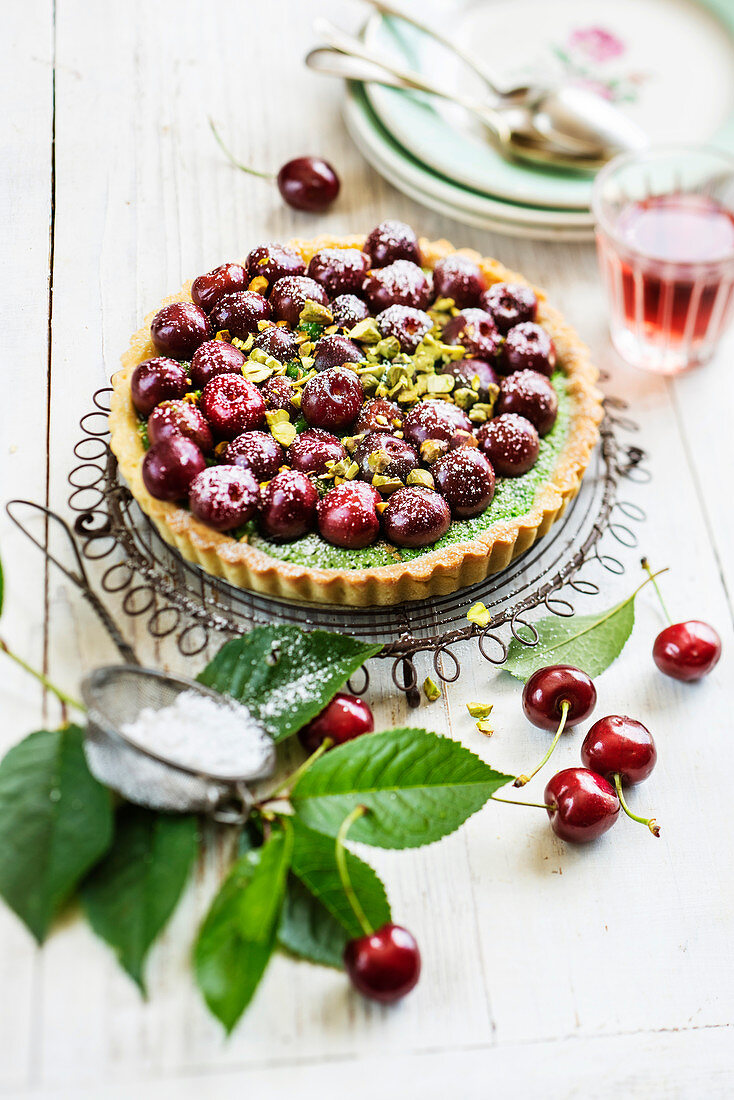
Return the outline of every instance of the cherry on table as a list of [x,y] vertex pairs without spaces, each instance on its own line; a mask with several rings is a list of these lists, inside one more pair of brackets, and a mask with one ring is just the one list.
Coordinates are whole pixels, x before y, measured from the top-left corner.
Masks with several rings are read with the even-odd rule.
[[163,355],[180,360],[190,360],[197,348],[213,334],[209,319],[204,311],[192,302],[174,302],[162,308],[154,317],[150,328],[152,341],[157,351]]
[[180,362],[166,357],[155,357],[138,364],[132,372],[131,381],[131,397],[136,410],[143,416],[148,416],[156,406],[165,401],[183,398],[190,386],[188,375]]
[[335,744],[341,744],[374,730],[374,719],[370,706],[362,698],[339,691],[320,713],[298,732],[298,739],[309,754],[315,752],[327,737]]
[[629,817],[646,825],[655,836],[660,836],[660,831],[654,818],[645,818],[635,814],[628,807],[621,787],[639,784],[650,775],[657,761],[657,750],[651,733],[642,723],[627,716],[611,715],[598,720],[587,733],[581,748],[582,763],[614,784],[622,808]]
[[595,839],[610,829],[617,820],[620,810],[620,802],[614,789],[607,780],[593,771],[583,768],[569,768],[557,773],[548,783],[545,789],[544,798],[552,830],[559,838],[574,843],[586,843]]
[[517,776],[514,786],[524,786],[547,762],[554,750],[564,730],[584,721],[592,712],[597,700],[596,688],[590,677],[580,669],[566,665],[551,665],[537,670],[528,679],[523,688],[522,703],[526,717],[535,725],[545,730],[554,731],[554,739],[539,765],[528,775]]
[[315,213],[322,212],[332,205],[340,191],[340,180],[336,172],[329,162],[320,157],[308,156],[301,156],[286,162],[280,169],[277,175],[277,186],[285,202],[295,209]]
[[653,574],[646,558],[642,558],[641,563],[653,585],[669,625],[658,634],[653,647],[653,658],[657,666],[664,674],[684,682],[698,681],[710,673],[719,661],[722,649],[721,638],[710,624],[697,620],[673,623],[656,579],[657,574]]
[[377,268],[384,267],[398,260],[407,260],[419,265],[422,260],[417,236],[412,227],[398,220],[389,219],[382,222],[372,230],[366,238],[363,250],[370,256],[373,266]]
[[383,1003],[392,1003],[402,998],[414,988],[419,979],[421,968],[421,958],[417,943],[411,933],[403,927],[389,923],[377,930],[347,943],[344,953],[345,968],[354,987],[364,996]]

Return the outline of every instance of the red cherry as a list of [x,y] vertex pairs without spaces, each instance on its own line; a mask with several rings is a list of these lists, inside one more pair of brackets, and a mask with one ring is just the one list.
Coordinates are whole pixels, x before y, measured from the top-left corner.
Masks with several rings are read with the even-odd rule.
[[624,785],[633,785],[641,782],[651,774],[657,760],[657,751],[652,735],[642,723],[626,716],[613,715],[599,719],[587,733],[581,748],[581,758],[584,766],[613,781],[615,774],[619,774]]
[[589,676],[573,666],[556,665],[543,667],[531,675],[523,688],[522,701],[525,714],[532,723],[543,729],[555,731],[552,743],[538,766],[528,775],[518,776],[513,784],[517,787],[524,786],[545,764],[552,754],[564,729],[577,724],[587,718],[596,704],[597,694],[593,682]]
[[183,366],[176,361],[165,357],[154,357],[139,364],[134,370],[131,377],[131,394],[134,406],[141,415],[148,416],[157,405],[164,401],[182,398],[189,388],[189,380]]
[[171,357],[178,360],[190,360],[198,347],[213,335],[209,320],[205,312],[192,302],[175,302],[163,307],[155,316],[151,324],[151,337],[157,351],[162,355]]
[[299,471],[289,470],[278,473],[264,488],[261,493],[260,514],[259,524],[264,534],[269,538],[281,540],[291,540],[301,537],[314,528],[316,520],[316,509],[318,501],[318,492],[307,476]]
[[420,976],[421,962],[420,953],[416,942],[410,931],[389,922],[371,934],[349,941],[344,952],[345,967],[353,985],[362,995],[384,1003],[391,1003],[403,997],[415,987]]
[[195,304],[207,313],[211,311],[224,294],[246,289],[247,285],[247,276],[243,266],[235,263],[225,263],[194,279],[191,288],[191,295]]
[[259,500],[259,485],[251,470],[233,465],[211,466],[198,474],[189,487],[189,503],[192,513],[208,525],[220,531],[227,531],[246,523],[255,513]]
[[363,548],[373,543],[380,534],[380,521],[375,507],[381,500],[380,495],[369,485],[364,482],[348,482],[331,488],[319,502],[317,510],[319,534],[327,541],[335,545],[351,549]]
[[620,803],[614,789],[606,779],[592,771],[582,768],[570,768],[557,773],[546,786],[544,796],[551,827],[559,838],[574,843],[584,843],[594,840],[613,826],[619,816]]
[[192,440],[206,454],[213,449],[213,440],[210,428],[198,407],[188,401],[176,400],[164,402],[155,407],[148,419],[147,425],[148,439],[151,446],[175,435],[184,436]]
[[334,202],[340,190],[340,180],[332,166],[322,158],[307,156],[303,156],[291,160],[282,166],[277,175],[277,186],[285,202],[296,209],[311,212],[322,212]]
[[264,424],[266,407],[264,399],[255,385],[242,377],[234,374],[222,374],[214,377],[205,386],[201,399],[201,410],[215,433],[224,439],[233,439],[243,432],[260,429]]
[[303,387],[301,406],[301,412],[310,427],[339,431],[345,431],[354,423],[362,407],[364,398],[363,389],[358,375],[352,369],[341,367],[327,369],[309,379]]
[[150,447],[144,457],[141,471],[144,484],[148,492],[155,498],[168,501],[177,501],[187,496],[189,486],[196,476],[206,468],[206,462],[200,449],[192,440],[180,435],[174,435]]
[[660,632],[655,640],[653,648],[653,658],[658,668],[666,675],[684,682],[696,681],[708,675],[719,661],[722,649],[721,639],[715,629],[705,622],[694,620],[691,620],[670,625]]
[[299,740],[308,753],[312,753],[317,750],[327,737],[335,744],[341,744],[374,730],[374,718],[369,705],[359,697],[341,692],[336,694],[327,706],[298,733]]

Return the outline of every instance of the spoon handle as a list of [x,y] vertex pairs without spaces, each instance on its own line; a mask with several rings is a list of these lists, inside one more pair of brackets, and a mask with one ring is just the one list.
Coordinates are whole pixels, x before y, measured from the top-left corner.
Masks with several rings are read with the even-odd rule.
[[456,56],[482,79],[487,86],[496,96],[503,97],[515,91],[503,88],[502,83],[493,72],[460,46],[447,37],[445,32],[433,27],[419,18],[401,5],[390,0],[363,0],[370,6],[382,14],[398,18],[410,24],[437,41]]

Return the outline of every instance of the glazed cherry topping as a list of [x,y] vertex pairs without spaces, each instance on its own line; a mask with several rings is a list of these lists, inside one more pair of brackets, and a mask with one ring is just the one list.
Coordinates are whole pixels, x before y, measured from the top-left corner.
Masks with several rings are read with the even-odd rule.
[[483,310],[475,308],[467,308],[451,318],[444,327],[442,336],[445,343],[452,345],[460,345],[464,347],[468,358],[487,360],[494,364],[502,341],[501,337],[490,314]]
[[[371,483],[376,474],[397,479],[404,482],[410,472],[418,467],[418,458],[413,448],[404,440],[384,432],[369,432],[358,445],[354,453],[354,459],[359,464],[361,477]],[[370,456],[376,456],[380,461],[370,463]]]
[[260,391],[268,410],[276,410],[280,409],[287,412],[291,418],[297,411],[293,399],[295,395],[295,391],[290,381],[282,375],[273,375],[262,383]]
[[261,288],[260,293],[267,294],[276,282],[285,276],[299,276],[305,274],[305,264],[302,257],[294,250],[276,243],[269,243],[255,248],[247,255],[246,266],[248,285],[255,279],[262,278],[266,280],[267,286]]
[[225,263],[204,274],[197,277],[192,283],[191,294],[194,303],[206,313],[210,313],[219,300],[226,294],[246,289],[248,281],[245,269],[242,265],[234,263]]
[[203,389],[214,376],[225,374],[241,374],[242,367],[245,361],[245,355],[237,348],[223,340],[209,340],[202,344],[195,353],[191,361],[190,373],[192,385],[198,389]]
[[271,291],[270,304],[274,319],[285,321],[294,329],[298,327],[301,313],[305,305],[306,301],[310,300],[327,307],[329,301],[327,293],[321,285],[314,280],[305,276],[286,276],[275,283]]
[[335,323],[342,328],[350,329],[370,315],[367,305],[358,297],[352,294],[342,294],[333,299],[330,306]]
[[624,785],[632,785],[642,782],[650,775],[657,761],[657,751],[652,735],[643,724],[629,717],[612,715],[599,719],[588,732],[581,747],[581,758],[584,766],[613,782],[617,773]]
[[254,347],[281,362],[288,362],[297,356],[299,346],[295,334],[285,326],[279,325],[271,325],[258,333],[254,341]]
[[504,335],[513,327],[524,322],[531,322],[535,320],[537,309],[537,298],[531,288],[520,284],[496,283],[481,294],[480,307],[491,314],[500,333]]
[[597,695],[594,684],[590,677],[580,669],[566,665],[552,665],[539,669],[529,677],[523,688],[522,701],[524,711],[528,719],[539,728],[556,731],[563,713],[565,703],[567,711],[564,727],[569,728],[585,720],[592,712],[596,703]]
[[233,439],[243,432],[263,428],[266,406],[263,398],[258,388],[241,376],[229,374],[215,377],[205,386],[201,399],[201,409],[215,434],[226,439]]
[[327,463],[331,461],[337,462],[344,458],[346,453],[342,444],[338,438],[327,432],[317,429],[309,429],[299,434],[289,448],[287,461],[292,468],[307,474],[310,473],[318,475],[327,473]]
[[490,419],[477,430],[477,437],[480,447],[500,477],[515,477],[523,475],[533,467],[539,455],[539,435],[533,424],[524,417],[511,413],[507,413]]
[[270,320],[271,312],[269,301],[260,294],[250,291],[238,291],[221,297],[210,314],[210,320],[216,331],[227,330],[231,336],[244,340],[249,334],[259,332],[259,322]]
[[412,407],[404,417],[403,428],[405,439],[418,450],[425,440],[438,440],[450,443],[457,430],[471,432],[471,423],[465,413],[456,405],[437,399],[433,399],[420,402]]
[[151,324],[151,337],[155,347],[162,355],[181,360],[190,360],[198,347],[213,335],[211,326],[205,312],[192,302],[176,302],[163,307],[155,316]]
[[660,671],[673,678],[686,682],[699,680],[709,674],[719,661],[722,649],[720,636],[713,627],[702,621],[690,620],[669,625],[659,633],[655,640],[653,650],[653,658]]
[[148,416],[157,405],[164,401],[182,398],[189,389],[189,380],[185,370],[181,364],[172,359],[164,357],[155,357],[142,362],[134,369],[131,379],[131,394],[134,406],[141,415]]
[[446,363],[441,367],[441,373],[453,376],[456,380],[456,388],[465,388],[474,389],[480,402],[489,402],[492,392],[490,387],[499,384],[499,378],[493,367],[486,360],[470,358],[455,361]]
[[418,983],[421,967],[420,951],[412,934],[403,927],[388,923],[373,933],[347,942],[344,953],[344,964],[353,985],[362,995],[382,1003],[392,1003],[407,995]]
[[383,337],[395,337],[399,342],[401,351],[410,354],[414,353],[423,338],[432,327],[433,323],[429,315],[422,310],[402,305],[393,305],[380,313],[376,319]]
[[363,389],[357,374],[348,368],[338,367],[321,372],[310,379],[303,388],[301,404],[301,412],[309,426],[341,431],[347,430],[354,422],[360,411],[363,401]]
[[548,332],[540,326],[531,322],[525,322],[515,326],[508,333],[500,357],[499,363],[501,371],[506,374],[521,370],[534,370],[548,377],[552,375],[557,359],[554,343]]
[[385,220],[372,230],[365,241],[364,250],[371,258],[373,266],[379,268],[384,267],[398,260],[407,260],[420,265],[421,257],[418,239],[413,229],[407,224],[397,220]]
[[421,268],[408,260],[400,259],[383,268],[373,269],[365,278],[362,289],[368,304],[375,313],[381,312],[393,305],[403,305],[422,310],[428,306],[431,300],[431,282]]
[[357,248],[327,248],[318,252],[312,257],[307,270],[308,276],[322,285],[331,298],[344,294],[353,294],[359,291],[370,265],[370,258]]
[[317,510],[319,532],[324,539],[332,544],[350,549],[364,548],[374,542],[380,534],[380,524],[375,505],[381,502],[380,495],[364,482],[346,482],[330,489],[319,502]]
[[261,491],[259,524],[264,534],[271,539],[289,541],[305,535],[315,527],[318,492],[308,477],[299,471],[290,470],[278,473]]
[[354,428],[355,433],[370,432],[384,432],[391,433],[402,428],[403,420],[403,413],[396,404],[385,398],[375,398],[366,402],[361,411]]
[[369,705],[359,697],[341,692],[336,694],[323,710],[302,729],[298,733],[299,740],[304,748],[309,754],[315,752],[327,737],[335,744],[341,744],[374,730],[374,719]]
[[248,521],[255,513],[259,500],[259,487],[255,476],[251,470],[239,466],[219,465],[203,470],[189,485],[189,504],[192,513],[206,524],[220,531],[230,530]]
[[492,501],[495,489],[495,475],[491,464],[481,452],[474,448],[464,447],[451,451],[432,465],[431,471],[435,480],[436,486],[448,503],[453,517],[457,519],[467,519],[483,513]]
[[285,451],[270,433],[259,431],[248,431],[238,436],[228,444],[224,453],[224,461],[228,464],[251,470],[258,482],[267,481],[276,475],[285,461]]
[[174,435],[183,436],[192,440],[205,454],[213,449],[212,433],[206,420],[198,407],[189,401],[179,400],[162,402],[152,410],[147,422],[147,429],[149,444],[154,445]]
[[495,415],[514,413],[524,417],[534,425],[540,436],[546,435],[552,428],[556,420],[558,408],[558,397],[549,379],[536,371],[522,370],[503,378],[500,384],[500,393],[495,406]]
[[314,352],[314,367],[319,372],[351,362],[361,362],[365,356],[358,345],[345,336],[334,334],[323,336],[317,341]]
[[478,306],[480,297],[486,285],[485,279],[477,263],[466,256],[457,253],[441,259],[436,264],[434,270],[434,293],[436,298],[451,298],[458,309]]
[[445,499],[433,490],[420,486],[413,486],[399,489],[392,495],[382,516],[385,537],[398,546],[413,547],[421,547],[434,543],[448,531],[451,521],[450,509]]
[[302,156],[289,161],[280,168],[277,177],[277,186],[285,202],[294,208],[299,210],[316,213],[324,211],[335,201],[340,189],[340,180],[332,166],[323,158],[308,156]]
[[613,787],[601,776],[584,768],[570,768],[557,773],[548,783],[545,789],[544,798],[553,831],[561,839],[574,843],[584,843],[594,840],[613,826],[619,816],[620,803]]
[[187,495],[189,485],[198,474],[207,467],[201,449],[191,440],[183,436],[172,436],[147,449],[142,465],[142,479],[147,490],[155,498],[168,501],[178,501]]

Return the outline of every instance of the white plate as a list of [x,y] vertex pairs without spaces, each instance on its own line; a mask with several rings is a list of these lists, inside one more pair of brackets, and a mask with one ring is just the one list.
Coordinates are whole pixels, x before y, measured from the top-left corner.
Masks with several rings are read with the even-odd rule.
[[424,167],[406,156],[385,132],[373,115],[359,86],[353,86],[347,90],[344,111],[346,125],[356,145],[376,170],[401,191],[429,208],[452,217],[466,224],[514,236],[557,241],[587,241],[594,235],[587,216],[582,224],[560,225],[535,211],[471,194],[471,203],[465,204],[467,191],[432,174]]
[[[734,4],[729,0],[606,0],[591,11],[587,0],[485,0],[447,13],[445,5],[439,10],[453,37],[493,65],[507,82],[541,71],[595,86],[639,122],[656,144],[714,141],[720,147],[734,149]],[[373,85],[366,86],[369,100],[378,117],[398,142],[425,164],[449,178],[483,193],[529,205],[588,209],[591,177],[536,169],[503,159],[488,143],[479,124],[461,109],[428,97]],[[365,33],[370,45],[435,78],[438,73],[446,86],[481,95],[481,83],[436,42],[402,21],[374,16]],[[435,10],[425,9],[427,18],[436,18]]]

